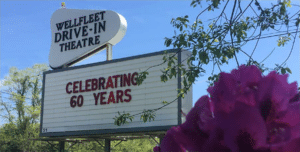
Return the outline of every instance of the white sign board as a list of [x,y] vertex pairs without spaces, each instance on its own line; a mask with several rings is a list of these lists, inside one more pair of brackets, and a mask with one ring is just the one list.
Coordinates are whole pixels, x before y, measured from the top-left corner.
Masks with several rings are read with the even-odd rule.
[[[131,123],[120,126],[114,125],[114,117],[118,115],[118,111],[122,113],[123,111],[133,114],[139,113],[146,109],[154,109],[163,106],[163,101],[169,102],[174,100],[177,96],[178,89],[181,83],[180,77],[173,78],[165,83],[160,81],[161,70],[167,67],[166,63],[149,69],[149,74],[144,82],[138,87],[136,80],[138,73],[147,69],[152,66],[162,63],[163,52],[157,52],[155,53],[103,62],[87,65],[52,71],[48,71],[44,73],[42,110],[41,121],[41,136],[63,136],[67,135],[116,133],[156,130],[164,130],[168,129],[172,126],[180,124],[182,121],[181,109],[186,113],[192,108],[192,90],[188,93],[184,99],[179,98],[175,102],[156,112],[156,117],[154,121],[143,123],[138,115]],[[179,53],[179,62],[181,62],[181,58],[186,58],[190,52],[186,51]]]
[[107,44],[115,45],[123,38],[126,32],[127,27],[127,23],[124,17],[117,13],[112,11],[90,10],[63,9],[59,9],[53,13],[51,20],[52,42],[49,57],[49,61],[50,67],[55,69],[63,67],[65,65],[70,65],[83,59],[99,51]]

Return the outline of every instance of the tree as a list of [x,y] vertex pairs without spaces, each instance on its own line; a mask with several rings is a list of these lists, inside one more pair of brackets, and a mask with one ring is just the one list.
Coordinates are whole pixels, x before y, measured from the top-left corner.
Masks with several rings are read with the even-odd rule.
[[[178,74],[178,68],[183,78],[183,87],[179,92],[178,96],[183,97],[197,78],[206,73],[205,66],[212,64],[213,69],[208,79],[209,84],[212,85],[218,80],[219,74],[222,70],[222,66],[228,65],[231,60],[235,60],[237,68],[240,64],[255,65],[263,72],[267,72],[273,70],[279,71],[283,74],[293,72],[287,67],[286,63],[290,56],[299,33],[300,11],[290,13],[290,8],[295,7],[299,8],[300,6],[292,3],[290,0],[279,0],[276,5],[271,3],[267,6],[263,6],[258,0],[244,1],[236,0],[232,1],[228,0],[224,1],[218,0],[206,0],[207,6],[200,12],[193,23],[189,24],[190,21],[188,15],[171,19],[171,23],[175,28],[175,35],[170,38],[165,38],[165,45],[168,47],[172,46],[180,51],[185,50],[191,51],[192,55],[185,61],[189,68],[182,68],[183,63],[178,65],[173,61],[177,60],[176,56],[166,54],[163,60],[168,66],[163,72],[160,80],[164,82]],[[263,40],[272,38],[273,37],[279,37],[277,44],[278,47],[284,47],[288,42],[292,42],[290,50],[286,59],[281,63],[275,63],[275,67],[267,67],[264,62],[273,52],[274,50],[261,61],[254,59],[254,53],[258,53],[257,46]],[[137,114],[132,115],[128,113],[121,114],[115,118],[115,124],[121,125],[127,122],[135,116],[139,115],[143,118],[144,122],[153,119],[156,110],[161,108],[149,109]],[[217,13],[216,17],[212,16],[208,24],[200,19],[203,14],[208,12]],[[194,0],[190,3],[192,7],[202,7],[204,1],[198,0]],[[145,71],[140,73],[138,80],[140,85],[149,73]],[[246,63],[240,61],[238,55],[243,55],[247,57]],[[214,69],[218,67],[218,71]],[[254,46],[249,46],[250,43]]]
[[[127,151],[134,152],[143,152],[147,151],[151,152],[153,151],[153,147],[157,144],[156,143],[153,139],[149,139],[143,138],[145,139],[131,139],[124,141],[115,140],[111,141],[111,151],[116,152],[129,152]],[[99,142],[93,141],[79,140],[79,142],[75,143],[76,142],[71,143],[67,143],[67,145],[71,148],[65,148],[69,150],[66,151],[102,151],[104,152],[104,146],[103,148],[104,142],[103,140],[97,141]]]
[[[8,101],[1,101],[1,105],[7,113],[7,116],[4,115],[3,118],[8,118],[8,123],[1,127],[0,138],[0,142],[4,143],[0,150],[1,151],[27,151],[38,150],[39,145],[33,141],[28,140],[30,139],[37,138],[39,134],[39,126],[38,121],[40,112],[41,98],[40,94],[42,89],[41,83],[42,79],[42,72],[50,68],[44,64],[35,64],[32,68],[28,68],[24,70],[19,70],[15,67],[10,68],[9,75],[5,77],[3,85],[9,88],[0,92],[1,94],[5,94],[9,95]],[[30,100],[30,103],[27,101]]]

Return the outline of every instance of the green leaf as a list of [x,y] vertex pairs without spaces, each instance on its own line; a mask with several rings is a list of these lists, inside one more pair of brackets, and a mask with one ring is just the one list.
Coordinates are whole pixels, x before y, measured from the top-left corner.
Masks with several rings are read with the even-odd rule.
[[163,104],[168,104],[168,102],[166,101],[162,101]]
[[166,82],[168,79],[166,75],[161,75],[161,80],[162,82]]
[[200,52],[199,53],[199,57],[201,62],[205,64],[208,64],[209,61],[208,54],[204,51]]
[[165,42],[165,46],[168,47],[169,47],[172,42],[172,39],[170,39],[166,38]]
[[292,74],[292,72],[289,68],[285,68],[285,69],[288,73]]
[[172,75],[176,76],[176,70],[177,69],[173,68],[171,70],[171,75]]
[[289,0],[288,1],[286,4],[287,7],[293,7],[291,5],[291,1]]

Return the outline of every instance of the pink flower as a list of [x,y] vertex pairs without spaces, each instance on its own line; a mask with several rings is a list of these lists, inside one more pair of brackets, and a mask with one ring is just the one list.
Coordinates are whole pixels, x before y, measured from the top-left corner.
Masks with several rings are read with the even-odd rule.
[[[226,115],[225,113],[222,115],[216,115],[216,120],[218,123],[218,125],[223,132],[223,137],[226,147],[230,148],[231,152],[238,152],[243,149],[257,149],[266,147],[267,135],[267,128],[258,108],[250,106],[240,102],[237,102],[234,110],[230,113]],[[243,142],[246,140],[247,143]]]
[[246,104],[251,106],[255,106],[256,102],[255,101],[255,95],[257,91],[257,86],[261,79],[262,79],[262,75],[260,70],[255,66],[253,65],[249,66],[241,65],[238,70],[235,69],[231,71],[232,76],[234,77],[237,82],[239,86],[239,88],[238,86],[239,91],[237,94],[236,99],[237,101],[242,102]]
[[300,102],[299,98],[300,94],[297,90],[297,82],[289,84],[287,81],[287,75],[279,75],[274,71],[266,76],[262,76],[260,70],[254,66],[246,66],[242,65],[236,70],[232,70],[231,73],[221,73],[219,80],[213,87],[208,88],[211,98],[207,96],[202,96],[188,114],[184,123],[176,127],[172,127],[167,133],[161,145],[161,151],[194,151],[213,152],[228,151],[235,152],[262,151],[283,152],[287,151],[296,152],[300,152]]
[[183,125],[183,128],[187,129],[200,130],[204,131],[205,133],[209,133],[210,129],[213,128],[214,123],[210,121],[213,119],[213,106],[209,99],[211,99],[206,95],[204,96],[202,96],[195,104],[195,105],[190,111],[186,117],[186,121]]
[[299,142],[300,144],[300,138],[296,138],[298,139],[295,139],[281,146],[271,146],[271,148],[270,148],[272,152],[299,152],[300,150]]
[[220,111],[224,111],[228,113],[232,110],[233,110],[236,97],[235,99],[235,97],[238,91],[238,85],[236,81],[232,75],[227,73],[223,73],[223,71],[220,75],[219,81],[214,84],[216,85],[207,89],[211,96],[211,100],[214,102],[216,110]]
[[159,146],[157,146],[153,148],[153,152],[161,152],[161,150]]
[[248,66],[242,65],[236,70],[232,70],[231,74],[222,72],[220,73],[220,77],[218,82],[216,82],[214,86],[207,89],[211,96],[212,100],[214,103],[217,111],[223,111],[227,113],[228,113],[234,109],[235,102],[237,101],[242,102],[246,104],[251,106],[255,106],[256,102],[255,101],[255,95],[257,91],[257,86],[259,82],[262,78],[261,71],[255,66]]
[[210,108],[209,104],[209,98],[208,96],[204,96],[199,99],[195,105],[191,110],[186,117],[186,122],[179,126],[175,127],[173,127],[169,130],[167,132],[161,144],[161,151],[186,151],[184,150],[193,151],[200,151],[202,146],[200,145],[205,143],[205,142],[208,138],[208,134],[207,134],[210,130],[209,126],[212,126],[213,123],[209,123],[212,119],[212,113],[209,108]]
[[242,65],[237,69],[235,69],[231,71],[231,74],[235,79],[242,87],[243,88],[247,87],[252,88],[254,88],[258,83],[261,79],[262,77],[261,72],[257,67],[253,65],[249,66]]
[[287,109],[290,98],[291,99],[298,93],[297,88],[297,84],[296,82],[289,84],[287,83],[287,79],[288,75],[287,74],[283,75],[279,75],[274,71],[270,73],[259,82],[258,87],[257,97],[256,101],[261,104],[263,104],[266,102],[272,102],[272,105],[275,111],[284,111]]
[[285,144],[296,138],[300,138],[300,129],[299,131],[300,125],[300,112],[299,114],[300,106],[300,102],[296,102],[290,103],[290,101],[298,94],[297,87],[297,83],[295,82],[288,85],[287,80],[288,75],[279,75],[274,71],[267,75],[266,77],[262,78],[258,85],[258,90],[256,98],[257,103],[258,107],[261,111],[261,114],[266,123],[267,129],[269,130],[268,134],[268,138],[267,142],[273,146]]

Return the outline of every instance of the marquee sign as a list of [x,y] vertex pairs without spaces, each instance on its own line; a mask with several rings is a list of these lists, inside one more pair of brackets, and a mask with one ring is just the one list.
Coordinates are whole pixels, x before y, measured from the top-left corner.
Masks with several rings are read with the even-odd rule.
[[[115,126],[113,118],[124,111],[133,114],[141,112],[145,109],[152,109],[157,108],[163,105],[162,101],[173,101],[177,96],[178,88],[181,88],[181,78],[180,75],[164,83],[160,81],[161,70],[167,67],[167,63],[152,67],[148,70],[149,74],[143,84],[138,86],[136,80],[138,73],[143,71],[154,65],[162,64],[163,52],[158,52],[149,54],[119,59],[63,69],[53,70],[44,72],[41,123],[41,132],[40,136],[55,136],[86,135],[105,134],[148,131],[159,131],[166,130],[173,126],[180,124],[183,120],[181,110],[186,113],[192,108],[192,90],[186,95],[184,99],[179,98],[175,102],[156,112],[156,117],[154,121],[143,123],[137,115],[131,123],[120,126]],[[188,56],[191,52],[185,51],[177,53],[179,63]],[[179,50],[170,50],[172,54]]]
[[63,67],[65,65],[71,65],[91,55],[104,49],[106,44],[116,45],[124,36],[126,32],[127,27],[127,23],[124,17],[117,13],[112,11],[90,10],[62,9],[60,9],[53,13],[51,20],[52,42],[49,57],[49,63],[51,68],[55,69]]

